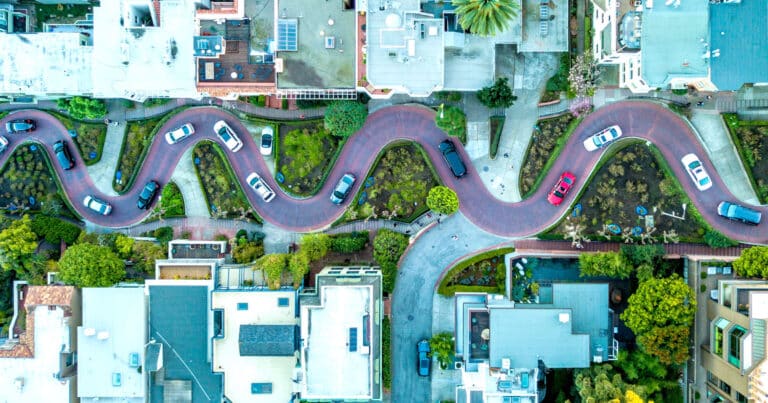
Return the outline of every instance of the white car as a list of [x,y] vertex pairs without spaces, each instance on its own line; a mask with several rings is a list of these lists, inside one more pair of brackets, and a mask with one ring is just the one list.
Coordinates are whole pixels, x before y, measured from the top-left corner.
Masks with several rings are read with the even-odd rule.
[[268,156],[272,154],[274,135],[273,128],[270,126],[268,126],[263,129],[261,133],[260,146],[260,153],[265,156]]
[[709,189],[712,185],[712,181],[707,173],[698,157],[695,154],[691,153],[682,157],[681,161],[689,175],[699,190],[702,191]]
[[230,151],[235,152],[242,148],[243,144],[235,133],[225,121],[221,120],[214,124],[214,130],[217,135],[225,145]]
[[175,144],[188,137],[195,133],[195,129],[191,123],[186,123],[180,127],[171,131],[166,133],[165,138],[168,144]]
[[583,143],[587,151],[592,151],[596,150],[605,146],[609,143],[613,141],[622,135],[622,129],[617,125],[613,125],[593,135],[586,139]]
[[253,172],[247,177],[246,182],[265,202],[269,202],[273,200],[275,196],[275,194],[271,188],[267,185],[257,173]]
[[0,136],[0,153],[4,152],[7,148],[9,144],[9,143],[8,139],[4,136]]
[[100,214],[105,216],[110,214],[112,210],[112,206],[110,204],[95,197],[89,195],[85,197],[83,202],[84,206]]

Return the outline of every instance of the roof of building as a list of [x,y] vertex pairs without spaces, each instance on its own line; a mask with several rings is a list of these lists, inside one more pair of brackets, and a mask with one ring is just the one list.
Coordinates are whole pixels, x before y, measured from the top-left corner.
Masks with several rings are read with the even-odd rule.
[[296,350],[296,326],[286,325],[250,325],[242,324],[239,330],[239,347],[240,355],[247,356],[293,356]]
[[[83,323],[78,329],[78,396],[96,398],[117,398],[144,401],[145,392],[145,379],[138,367],[143,365],[144,349],[147,339],[147,312],[143,286],[112,288],[83,288]],[[119,386],[113,383],[114,374],[119,374],[120,378]]]
[[768,2],[763,1],[745,0],[738,3],[714,4],[709,7],[710,36],[710,51],[719,50],[719,56],[710,59],[712,81],[719,90],[737,90],[745,83],[768,82]]
[[89,93],[93,90],[91,72],[93,47],[81,45],[82,36],[78,33],[39,33],[37,34],[0,34],[0,49],[4,50],[0,62],[0,93],[9,94],[43,95],[50,94],[72,94],[77,95]]
[[[158,285],[148,284],[150,329],[149,337],[162,345],[162,363],[165,381],[172,380],[191,381],[191,397],[193,403],[202,403],[220,399],[222,395],[222,374],[213,374],[208,349],[210,324],[208,323],[209,313],[208,298],[209,290],[207,286],[187,285]],[[165,391],[161,379],[153,375],[151,379],[151,402],[162,402]]]
[[677,7],[657,2],[652,9],[644,9],[641,41],[642,63],[642,76],[649,87],[665,87],[673,78],[695,78],[708,76],[708,64],[704,57],[706,40],[709,30],[708,12],[709,0],[686,0],[679,3]]

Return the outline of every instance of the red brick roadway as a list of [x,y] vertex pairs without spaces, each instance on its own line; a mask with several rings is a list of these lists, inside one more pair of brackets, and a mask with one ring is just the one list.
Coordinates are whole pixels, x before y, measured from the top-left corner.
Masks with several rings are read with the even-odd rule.
[[[522,237],[541,232],[558,221],[566,212],[604,152],[587,152],[581,143],[589,135],[609,125],[620,124],[625,138],[647,139],[658,147],[703,217],[717,229],[729,237],[747,243],[768,244],[768,230],[763,226],[751,227],[723,219],[716,214],[716,205],[723,200],[736,201],[716,172],[705,151],[686,122],[659,104],[641,101],[626,101],[608,105],[589,115],[576,130],[538,190],[532,197],[517,203],[508,203],[499,200],[489,193],[473,166],[468,165],[468,175],[459,179],[454,179],[436,147],[447,136],[434,125],[434,111],[421,106],[394,106],[380,110],[370,115],[364,127],[347,142],[323,187],[316,196],[305,199],[295,199],[280,192],[258,150],[258,145],[248,136],[246,128],[231,114],[218,108],[202,107],[185,110],[169,119],[156,136],[135,181],[137,185],[124,195],[110,198],[97,191],[78,154],[75,170],[62,171],[57,164],[53,165],[73,206],[86,219],[100,225],[111,227],[126,227],[140,221],[147,213],[135,207],[136,195],[150,178],[166,184],[184,151],[203,139],[220,142],[211,129],[217,120],[224,119],[239,135],[245,146],[237,153],[226,153],[238,178],[244,179],[250,172],[259,172],[277,193],[277,197],[267,205],[244,186],[249,201],[264,219],[288,230],[303,232],[327,227],[343,213],[344,207],[333,205],[328,199],[331,189],[344,173],[350,172],[361,178],[367,174],[379,151],[388,144],[402,139],[419,142],[433,161],[442,181],[458,193],[463,214],[481,228],[501,236]],[[38,121],[38,130],[30,134],[7,135],[12,149],[28,139],[42,143],[50,156],[53,143],[69,137],[63,125],[48,113],[35,110],[23,110],[12,114],[0,121],[0,128],[10,118],[32,118]],[[680,162],[680,157],[692,151],[699,156],[713,180],[713,187],[703,192],[696,189]],[[560,207],[555,207],[546,202],[546,192],[564,170],[572,171],[577,178],[575,187]],[[164,132],[191,121],[197,132],[189,139],[175,145],[166,144]],[[89,194],[108,200],[113,206],[112,215],[104,217],[84,208],[81,200]],[[9,149],[0,158],[0,164],[4,164],[12,153]],[[471,160],[460,146],[459,151],[465,161]],[[354,191],[358,190],[363,181],[357,181]],[[756,207],[764,213],[768,213],[768,208]]]

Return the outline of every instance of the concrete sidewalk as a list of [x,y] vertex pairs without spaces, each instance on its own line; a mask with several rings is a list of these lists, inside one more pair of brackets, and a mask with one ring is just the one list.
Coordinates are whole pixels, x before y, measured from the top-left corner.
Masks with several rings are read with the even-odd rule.
[[87,167],[88,173],[99,191],[108,196],[113,197],[119,195],[113,188],[113,181],[115,172],[118,162],[122,145],[126,131],[127,126],[126,122],[118,122],[118,125],[111,124],[107,126],[107,132],[101,158],[98,163]]
[[177,184],[184,199],[186,216],[189,217],[210,217],[206,199],[201,187],[200,181],[198,180],[193,162],[193,148],[189,147],[183,154],[171,177],[171,181]]

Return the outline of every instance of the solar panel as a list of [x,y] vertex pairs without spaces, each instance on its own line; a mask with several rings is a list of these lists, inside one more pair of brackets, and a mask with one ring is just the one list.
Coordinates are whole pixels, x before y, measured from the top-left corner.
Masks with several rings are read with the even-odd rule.
[[297,25],[297,19],[278,19],[277,42],[277,51],[297,51],[297,40],[298,32]]

